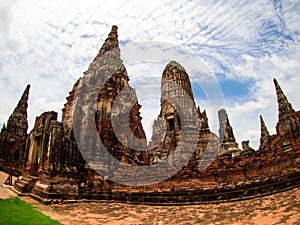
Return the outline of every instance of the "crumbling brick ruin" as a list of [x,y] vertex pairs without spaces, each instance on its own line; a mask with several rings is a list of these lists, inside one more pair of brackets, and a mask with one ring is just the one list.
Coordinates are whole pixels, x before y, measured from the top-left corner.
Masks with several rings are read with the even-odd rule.
[[[276,128],[276,134],[270,135],[261,115],[260,117],[261,129],[260,147],[257,151],[249,146],[249,141],[242,141],[242,150],[238,147],[225,108],[218,111],[220,127],[218,136],[210,131],[206,112],[196,106],[188,74],[179,63],[172,61],[163,70],[161,85],[161,111],[154,123],[152,137],[148,145],[141,121],[140,107],[135,91],[129,84],[129,77],[121,59],[118,38],[117,27],[113,26],[98,54],[91,63],[84,76],[78,79],[68,97],[63,109],[62,120],[58,121],[56,112],[46,112],[37,117],[33,128],[28,135],[27,106],[30,85],[27,86],[17,106],[2,129],[0,135],[0,169],[8,173],[19,177],[14,185],[14,189],[19,193],[28,194],[45,202],[63,201],[85,199],[106,199],[127,202],[153,204],[179,204],[242,199],[269,194],[299,186],[300,182],[300,111],[294,110],[281,89],[278,82],[274,79],[278,102],[279,118]],[[142,169],[138,172],[132,172],[132,168],[146,168],[155,165],[161,165],[155,172],[147,171]],[[157,180],[157,183],[146,185],[149,179]],[[98,135],[93,139],[93,132]],[[108,151],[103,155],[103,149]],[[172,176],[165,177],[165,173]],[[116,167],[119,162],[122,166]]]

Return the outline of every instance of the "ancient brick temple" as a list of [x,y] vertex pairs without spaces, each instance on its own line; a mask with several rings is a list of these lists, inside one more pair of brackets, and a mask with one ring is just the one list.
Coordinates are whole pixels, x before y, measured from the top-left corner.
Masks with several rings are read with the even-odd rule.
[[4,124],[1,130],[0,141],[0,168],[4,169],[8,172],[16,175],[20,175],[22,170],[22,166],[25,160],[26,147],[26,143],[28,136],[27,132],[28,128],[27,115],[27,110],[28,104],[27,104],[30,86],[28,85],[25,90],[21,98],[13,112],[9,118],[6,125]]
[[[269,194],[299,186],[300,182],[300,111],[294,110],[275,79],[274,80],[278,100],[279,120],[276,127],[277,133],[270,135],[261,115],[261,134],[259,150],[255,150],[249,146],[249,141],[242,141],[242,149],[238,148],[225,108],[218,111],[220,127],[218,136],[210,131],[206,112],[196,106],[188,74],[181,64],[174,61],[169,62],[163,71],[161,83],[161,110],[153,125],[153,134],[148,145],[141,121],[140,107],[135,91],[129,84],[129,77],[121,58],[118,39],[117,27],[113,26],[98,54],[82,77],[78,79],[68,97],[63,109],[61,122],[58,121],[57,113],[52,111],[46,112],[37,117],[33,128],[28,135],[27,108],[29,89],[28,85],[17,106],[0,132],[0,169],[8,173],[19,177],[14,186],[16,192],[28,194],[45,202],[76,200],[81,199],[107,199],[128,202],[156,204],[179,204],[247,198]],[[154,170],[149,170],[152,166],[156,166]]]

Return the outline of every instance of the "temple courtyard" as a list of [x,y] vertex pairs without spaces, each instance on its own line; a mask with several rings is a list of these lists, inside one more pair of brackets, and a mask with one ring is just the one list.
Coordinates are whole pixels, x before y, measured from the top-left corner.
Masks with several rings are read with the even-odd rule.
[[[300,224],[300,187],[287,191],[269,196],[236,202],[231,202],[215,204],[206,204],[175,206],[154,206],[144,205],[126,204],[114,202],[82,202],[63,204],[57,204],[45,205],[35,200],[28,196],[19,196],[19,198],[30,204],[37,210],[57,221],[63,224],[76,224],[80,225],[85,224],[112,224],[116,225],[131,224],[131,225],[138,224],[216,224],[258,224],[262,225],[279,224]],[[2,186],[8,175],[0,171],[0,199],[18,196],[11,190]]]

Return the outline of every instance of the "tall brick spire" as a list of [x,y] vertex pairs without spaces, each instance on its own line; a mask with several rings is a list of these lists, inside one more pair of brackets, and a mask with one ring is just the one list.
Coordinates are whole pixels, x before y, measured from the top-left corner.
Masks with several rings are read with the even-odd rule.
[[[74,85],[72,90],[67,98],[67,102],[64,106],[62,117],[62,121],[65,130],[69,130],[70,133],[73,128],[74,110],[74,102],[76,98],[80,97],[80,93],[89,93],[97,94],[99,86],[103,86],[106,81],[114,74],[118,71],[124,76],[122,81],[128,86],[127,82],[129,79],[126,70],[120,58],[120,51],[118,41],[118,27],[115,25],[113,25],[108,35],[98,53],[89,66],[88,70],[84,72],[84,77],[78,79]],[[93,101],[93,99],[89,99],[89,100]],[[80,92],[77,91],[81,89]]]
[[170,97],[170,95],[175,95],[176,90],[174,89],[179,89],[176,91],[181,91],[180,89],[184,90],[193,101],[194,101],[194,97],[192,92],[191,83],[188,75],[186,71],[182,65],[175,61],[170,61],[165,68],[163,72],[162,78],[161,90],[162,88],[162,95],[166,98]]
[[269,142],[270,138],[271,137],[267,128],[263,119],[262,115],[260,115],[261,132],[260,143],[259,149],[261,149],[267,146]]
[[7,126],[2,128],[0,135],[0,166],[3,166],[3,168],[7,168],[15,174],[19,174],[22,167],[23,158],[25,151],[26,141],[28,136],[27,134],[28,124],[27,117],[28,97],[29,93],[30,85],[28,85],[25,90],[12,114],[10,116],[7,122]]
[[118,27],[115,25],[113,25],[110,32],[105,40],[104,44],[102,46],[97,56],[95,57],[97,58],[101,56],[106,52],[110,51],[115,48],[119,48],[118,37]]
[[[92,71],[94,72],[92,73],[98,77],[98,78],[94,77],[93,79],[97,79],[106,80],[119,70],[126,70],[121,59],[120,54],[120,50],[118,40],[118,27],[115,25],[113,25],[110,32],[104,42],[98,53],[94,59],[89,66],[88,70],[83,74],[86,74]],[[125,80],[129,81],[129,79],[126,71],[126,76]]]
[[275,85],[277,97],[278,102],[279,120],[280,121],[286,115],[290,113],[295,112],[291,105],[287,99],[287,98],[284,94],[276,79],[273,80]]
[[28,100],[30,85],[27,85],[27,86],[18,103],[16,107],[10,117],[7,123],[7,128],[8,130],[13,132],[16,136],[26,136],[28,127],[27,114]]

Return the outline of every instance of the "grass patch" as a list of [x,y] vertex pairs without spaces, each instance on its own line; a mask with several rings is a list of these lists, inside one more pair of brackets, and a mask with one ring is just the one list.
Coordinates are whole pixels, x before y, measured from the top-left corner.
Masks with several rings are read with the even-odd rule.
[[60,224],[60,223],[56,221],[36,210],[30,205],[23,201],[18,198],[9,198],[4,200],[0,199],[0,224],[11,225],[15,224],[16,225],[20,225],[25,224],[23,225],[34,224],[40,225],[47,224],[56,225]]

